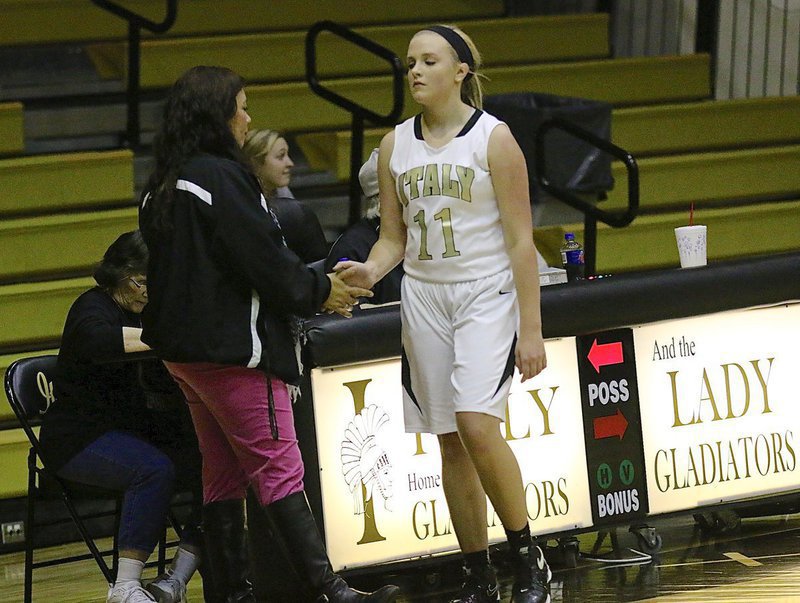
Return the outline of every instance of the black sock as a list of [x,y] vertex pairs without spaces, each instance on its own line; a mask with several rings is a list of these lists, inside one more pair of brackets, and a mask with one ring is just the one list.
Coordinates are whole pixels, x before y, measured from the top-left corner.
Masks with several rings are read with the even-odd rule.
[[513,530],[505,530],[511,555],[515,558],[521,557],[524,549],[526,549],[533,544],[532,538],[529,526],[526,524],[523,529],[515,531]]
[[465,566],[469,573],[482,579],[488,580],[491,576],[491,570],[488,549],[463,554]]

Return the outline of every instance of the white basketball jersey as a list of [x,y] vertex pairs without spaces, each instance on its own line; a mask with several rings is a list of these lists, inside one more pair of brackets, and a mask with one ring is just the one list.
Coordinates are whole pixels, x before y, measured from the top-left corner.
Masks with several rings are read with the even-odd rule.
[[403,207],[403,217],[407,230],[404,270],[407,274],[422,281],[446,283],[466,281],[487,277],[509,268],[510,262],[504,243],[499,211],[488,165],[488,140],[493,129],[502,122],[483,111],[476,110],[459,134],[441,148],[433,148],[423,140],[420,114],[396,126],[393,152],[390,161],[390,169],[395,181],[398,198]]

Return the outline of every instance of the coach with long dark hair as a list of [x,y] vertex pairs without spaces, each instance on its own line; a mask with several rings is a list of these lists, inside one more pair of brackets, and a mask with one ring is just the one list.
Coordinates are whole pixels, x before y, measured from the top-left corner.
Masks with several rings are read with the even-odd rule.
[[396,597],[397,587],[385,587],[373,595],[356,592],[334,573],[304,494],[302,461],[294,430],[291,393],[300,373],[296,353],[299,335],[296,316],[309,316],[322,309],[349,316],[358,296],[371,296],[367,290],[346,285],[337,275],[314,272],[286,247],[242,148],[250,121],[241,77],[226,68],[194,67],[177,79],[168,96],[161,126],[154,145],[156,165],[141,202],[140,226],[149,248],[149,303],[143,318],[143,339],[163,360],[189,402],[203,458],[203,520],[215,582],[221,586],[226,601],[254,601],[247,570],[243,502],[248,484],[274,519],[294,562],[315,597],[325,596],[330,601],[393,601]]

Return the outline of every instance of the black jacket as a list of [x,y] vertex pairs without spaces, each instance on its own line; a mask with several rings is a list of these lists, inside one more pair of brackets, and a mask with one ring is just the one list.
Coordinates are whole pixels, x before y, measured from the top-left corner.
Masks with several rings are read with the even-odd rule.
[[288,382],[294,382],[299,377],[291,325],[295,316],[310,316],[319,310],[330,292],[330,283],[325,274],[311,269],[283,244],[278,226],[268,210],[255,177],[235,161],[204,154],[192,158],[180,171],[170,215],[171,229],[156,231],[152,224],[152,203],[146,190],[140,209],[140,228],[150,251],[148,270],[148,303],[143,314],[143,339],[164,360],[178,362],[207,362],[260,368]]
[[278,219],[281,231],[288,247],[293,251],[307,264],[326,258],[328,247],[323,229],[315,213],[301,202],[295,199],[279,197],[269,200],[268,205]]

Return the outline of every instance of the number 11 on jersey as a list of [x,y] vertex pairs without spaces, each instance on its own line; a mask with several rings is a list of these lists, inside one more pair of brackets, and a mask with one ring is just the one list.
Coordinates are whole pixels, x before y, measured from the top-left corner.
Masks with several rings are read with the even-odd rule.
[[[437,213],[433,216],[435,220],[440,221],[442,230],[445,249],[442,258],[446,258],[460,256],[461,252],[456,248],[455,239],[452,226],[451,217],[451,211],[448,206]],[[418,224],[421,232],[420,241],[419,260],[432,260],[433,256],[428,252],[428,229],[425,217],[425,210],[421,208],[414,217],[413,221]]]

